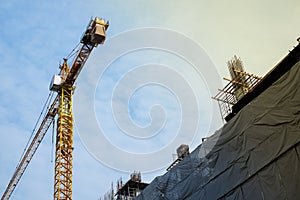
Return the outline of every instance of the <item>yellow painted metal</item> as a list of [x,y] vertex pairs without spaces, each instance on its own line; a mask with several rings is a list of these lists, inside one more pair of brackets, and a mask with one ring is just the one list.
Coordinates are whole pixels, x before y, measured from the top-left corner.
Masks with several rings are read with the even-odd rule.
[[[80,42],[82,44],[78,49],[78,53],[74,60],[71,68],[68,68],[67,59],[64,59],[64,63],[60,67],[60,75],[62,79],[62,88],[58,88],[58,94],[44,118],[32,141],[22,156],[14,173],[1,199],[2,200],[9,199],[26,169],[48,129],[58,114],[57,123],[56,148],[55,160],[54,189],[54,200],[72,200],[72,162],[73,140],[73,126],[72,103],[72,95],[73,91],[72,87],[85,63],[94,47],[103,43],[106,37],[106,31],[109,25],[108,20],[107,22],[97,17],[93,20],[91,20]],[[99,25],[105,28],[104,32],[98,32],[94,30],[99,27]]]
[[72,200],[72,162],[73,140],[73,125],[72,102],[72,96],[73,90],[71,86],[63,85],[60,92],[59,97],[60,97],[59,101],[58,112],[57,126],[56,145],[55,165],[54,184],[54,200]]

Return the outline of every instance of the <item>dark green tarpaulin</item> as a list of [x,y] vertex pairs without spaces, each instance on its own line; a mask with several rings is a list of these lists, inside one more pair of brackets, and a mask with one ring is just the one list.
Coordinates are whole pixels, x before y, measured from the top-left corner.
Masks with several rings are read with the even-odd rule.
[[[300,199],[300,95],[300,62],[297,62],[289,71],[283,75],[274,83],[237,113],[227,124],[194,150],[190,155],[164,175],[156,178],[152,182],[141,194],[137,199],[142,200],[167,199],[173,200],[190,199],[196,200],[201,199],[209,200],[218,199],[228,199],[232,200],[245,199],[262,199],[266,200],[283,199]],[[206,147],[215,143],[214,147],[204,158]]]

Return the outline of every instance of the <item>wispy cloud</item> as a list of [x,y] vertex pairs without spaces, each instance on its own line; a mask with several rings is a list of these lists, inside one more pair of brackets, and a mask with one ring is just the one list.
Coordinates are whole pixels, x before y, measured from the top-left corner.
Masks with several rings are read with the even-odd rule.
[[[0,73],[1,77],[0,96],[0,129],[1,133],[0,148],[1,177],[0,192],[3,192],[13,172],[48,93],[48,85],[52,75],[58,71],[58,64],[79,41],[81,35],[91,16],[100,16],[110,20],[111,25],[108,31],[109,38],[129,29],[147,26],[161,27],[173,29],[186,35],[203,46],[223,77],[227,75],[225,63],[234,53],[241,56],[248,71],[262,75],[270,69],[295,43],[298,33],[299,22],[296,17],[300,11],[299,3],[294,0],[290,0],[283,2],[273,2],[266,0],[258,2],[249,1],[245,2],[233,1],[229,4],[225,1],[217,2],[191,1],[169,1],[163,2],[156,0],[148,2],[133,0],[124,3],[120,1],[101,1],[75,2],[70,0],[58,2],[22,1],[11,0],[2,2],[0,6]],[[119,131],[112,122],[110,106],[102,107],[109,96],[108,92],[120,77],[130,67],[152,62],[175,66],[177,71],[185,75],[192,84],[196,83],[200,86],[193,85],[193,89],[203,104],[199,105],[200,119],[200,134],[206,132],[201,127],[205,127],[208,123],[206,119],[210,109],[207,103],[211,95],[201,89],[206,87],[202,80],[191,71],[186,71],[187,63],[179,59],[162,54],[140,52],[135,55],[121,58],[113,64],[117,69],[107,71],[101,83],[104,90],[96,90],[96,105],[97,117],[111,122],[105,124],[105,128],[111,131],[111,140],[125,148],[123,137],[119,137]],[[129,174],[115,171],[101,164],[92,157],[84,147],[77,134],[75,134],[74,169],[74,199],[96,199],[110,187],[110,182],[122,175],[125,180]],[[54,168],[51,162],[51,133],[49,132],[46,136],[37,153],[30,164],[12,199],[52,199],[53,175]],[[166,117],[179,115],[175,97],[163,90],[144,88],[144,91],[154,98],[149,98],[141,90],[133,96],[129,103],[120,98],[117,103],[121,106],[128,107],[132,120],[140,126],[147,125],[150,121],[149,106],[157,102],[166,108],[166,113]],[[126,141],[128,151],[137,151],[131,145],[137,145],[137,149],[146,147],[145,152],[150,151],[166,144],[168,137],[162,137],[152,143]],[[165,122],[169,124],[167,131],[173,131],[177,124],[176,119]],[[146,180],[151,180],[153,176],[164,171],[160,171],[155,174],[146,174]],[[193,145],[198,144],[201,138],[199,133]],[[100,59],[105,59],[98,51],[94,51]],[[221,124],[212,124],[216,128]],[[92,61],[86,64],[97,64]],[[39,192],[35,192],[35,188],[39,188]]]

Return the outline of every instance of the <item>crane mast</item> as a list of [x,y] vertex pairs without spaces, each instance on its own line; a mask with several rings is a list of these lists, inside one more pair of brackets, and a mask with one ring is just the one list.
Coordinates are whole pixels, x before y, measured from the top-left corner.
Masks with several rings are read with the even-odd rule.
[[40,126],[30,144],[21,159],[21,161],[18,165],[1,199],[2,200],[9,199],[16,186],[21,178],[38,147],[51,124],[55,119],[56,114],[57,116],[57,122],[55,152],[54,192],[54,200],[72,200],[72,170],[73,134],[73,119],[72,106],[73,86],[80,72],[93,49],[95,47],[99,44],[103,44],[106,37],[106,31],[109,25],[109,23],[97,17],[90,21],[90,22],[80,41],[81,45],[71,67],[68,66],[67,59],[64,59],[63,65],[60,66],[60,72],[58,75],[54,75],[50,85],[50,90],[57,92],[57,96],[52,103]]

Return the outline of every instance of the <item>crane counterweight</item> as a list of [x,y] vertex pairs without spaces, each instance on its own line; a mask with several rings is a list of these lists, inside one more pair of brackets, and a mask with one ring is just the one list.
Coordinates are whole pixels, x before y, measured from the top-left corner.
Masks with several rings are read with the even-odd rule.
[[92,19],[91,21],[83,36],[81,40],[81,43],[89,45],[93,45],[96,46],[99,44],[103,44],[106,38],[106,31],[109,25],[109,21],[105,22],[105,20],[101,18],[96,17],[93,21]]

